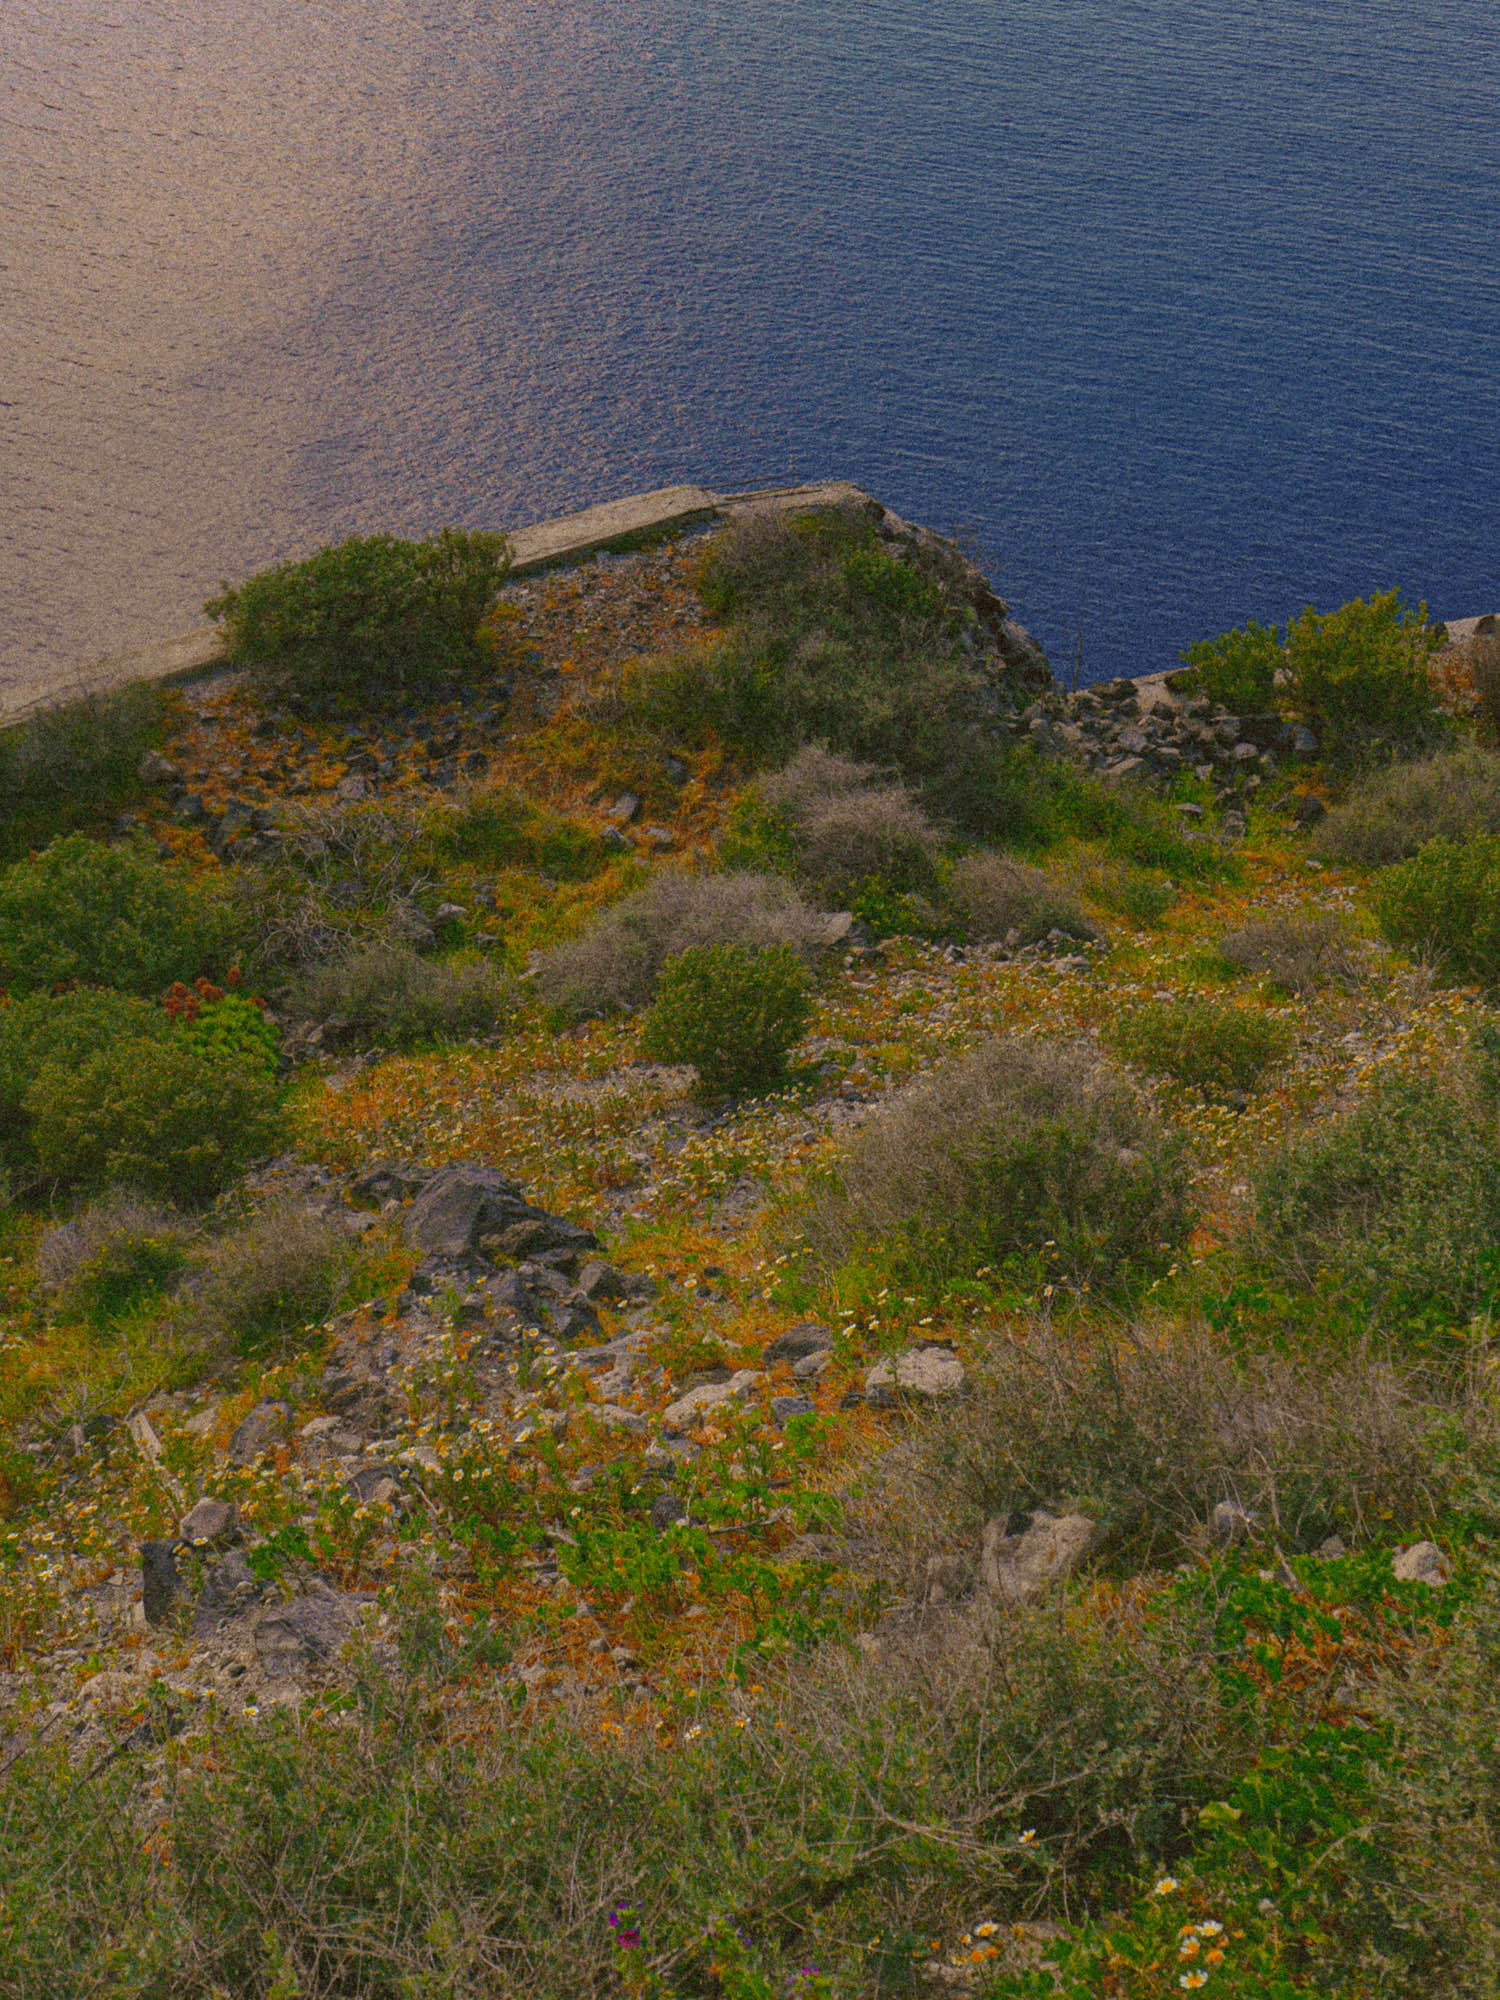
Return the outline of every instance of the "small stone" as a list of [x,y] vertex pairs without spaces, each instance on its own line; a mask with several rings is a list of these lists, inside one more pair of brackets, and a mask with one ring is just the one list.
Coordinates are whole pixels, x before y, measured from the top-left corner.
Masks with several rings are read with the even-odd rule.
[[966,1384],[966,1374],[962,1364],[952,1350],[942,1346],[930,1345],[921,1347],[909,1347],[873,1366],[866,1374],[864,1388],[866,1398],[874,1407],[891,1407],[901,1398],[922,1401],[947,1400],[963,1394]]
[[1447,1560],[1440,1548],[1432,1541],[1422,1541],[1408,1548],[1395,1551],[1393,1559],[1393,1572],[1397,1580],[1421,1582],[1434,1589],[1444,1587],[1450,1578]]
[[180,1579],[176,1568],[173,1543],[165,1540],[147,1541],[141,1548],[144,1616],[149,1625],[159,1625],[168,1618],[180,1586]]
[[688,1519],[688,1507],[680,1496],[671,1492],[661,1492],[654,1497],[651,1507],[651,1525],[654,1533],[660,1535],[673,1525]]
[[763,1350],[761,1358],[763,1366],[770,1367],[782,1362],[796,1363],[815,1354],[824,1353],[834,1348],[834,1335],[828,1327],[814,1322],[805,1322],[794,1326],[774,1338]]
[[637,795],[627,792],[620,795],[605,812],[604,817],[618,827],[630,824],[637,818],[641,810],[641,800]]
[[178,1526],[179,1539],[189,1543],[215,1543],[233,1539],[238,1531],[236,1510],[233,1504],[205,1495],[180,1519]]
[[1297,825],[1304,828],[1309,828],[1321,821],[1326,815],[1327,807],[1321,799],[1311,794],[1298,795],[1292,807],[1292,816]]
[[828,1352],[816,1352],[804,1356],[792,1364],[792,1373],[795,1378],[802,1381],[818,1380],[830,1368],[832,1357]]
[[351,774],[340,779],[335,788],[335,795],[340,801],[350,803],[363,801],[367,797],[369,789],[366,779],[359,774]]
[[1318,1547],[1315,1553],[1320,1560],[1331,1561],[1341,1559],[1348,1553],[1342,1538],[1335,1534],[1326,1538]]
[[433,927],[439,931],[446,926],[463,924],[469,914],[465,906],[446,901],[437,908],[433,918]]
[[813,1413],[817,1407],[810,1398],[804,1395],[772,1397],[771,1406],[772,1420],[779,1430],[792,1418]]
[[650,1431],[647,1421],[641,1414],[608,1402],[589,1405],[587,1413],[609,1428],[623,1431],[631,1435],[644,1436]]
[[662,1417],[664,1428],[676,1431],[684,1431],[703,1421],[715,1411],[741,1401],[764,1381],[764,1373],[758,1370],[742,1370],[732,1374],[727,1381],[706,1384],[691,1390],[668,1406]]
[[1219,1545],[1234,1545],[1247,1539],[1255,1525],[1255,1517],[1236,1500],[1222,1500],[1214,1506],[1209,1521],[1209,1533],[1212,1540]]
[[231,1434],[227,1452],[230,1463],[237,1467],[246,1466],[283,1433],[285,1421],[289,1414],[288,1406],[281,1402],[264,1402],[252,1409]]

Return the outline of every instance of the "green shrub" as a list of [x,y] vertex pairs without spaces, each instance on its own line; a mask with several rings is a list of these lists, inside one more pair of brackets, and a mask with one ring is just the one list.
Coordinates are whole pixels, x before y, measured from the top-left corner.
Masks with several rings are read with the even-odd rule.
[[0,734],[0,862],[17,859],[58,834],[85,827],[94,828],[142,798],[146,789],[138,775],[143,755],[166,740],[180,697],[161,684],[144,682],[107,693],[87,695],[46,708]]
[[1334,917],[1321,914],[1305,917],[1275,915],[1244,926],[1224,936],[1218,948],[1223,959],[1236,970],[1263,978],[1284,993],[1308,997],[1329,983],[1353,985],[1360,975],[1347,926]]
[[1368,1103],[1321,1128],[1299,1132],[1260,1173],[1256,1186],[1259,1256],[1269,1267],[1301,1286],[1324,1284],[1381,1320],[1462,1321],[1493,1307],[1500,1284],[1500,1161],[1492,1121],[1430,1080],[1401,1075],[1382,1079]]
[[1098,929],[1087,918],[1074,898],[1040,869],[992,852],[975,852],[956,861],[944,890],[946,899],[967,937],[976,942],[1008,942],[1021,946],[1038,943],[1057,930],[1078,941],[1098,938]]
[[274,1078],[279,1067],[281,1040],[279,1033],[262,1008],[253,1001],[235,993],[209,989],[216,997],[208,998],[183,1017],[180,1032],[193,1047],[214,1061],[236,1063],[248,1068],[260,1068]]
[[1323,755],[1332,762],[1347,762],[1373,752],[1410,755],[1431,744],[1442,726],[1428,662],[1437,644],[1424,604],[1415,609],[1402,606],[1398,589],[1351,601],[1330,614],[1319,614],[1311,605],[1287,625],[1288,696],[1319,735]]
[[1084,876],[1083,885],[1105,907],[1140,927],[1156,927],[1176,901],[1177,891],[1171,880],[1155,869],[1142,867],[1129,861],[1104,862]]
[[535,969],[535,985],[544,1002],[571,1019],[645,1005],[655,991],[661,969],[668,959],[699,945],[730,942],[748,950],[784,946],[809,965],[823,944],[827,925],[783,879],[755,873],[695,874],[668,869],[604,912],[580,936],[542,955]]
[[0,1006],[0,1164],[24,1171],[34,1165],[30,1118],[25,1108],[27,1093],[43,1069],[51,1065],[66,1071],[78,1071],[93,1057],[121,1040],[165,1040],[172,1028],[164,1012],[142,1001],[108,989],[80,987],[61,994],[38,993]]
[[454,962],[424,958],[409,947],[380,941],[343,951],[294,982],[288,1005],[301,1020],[337,1023],[335,1037],[368,1047],[409,1048],[427,1042],[490,1035],[513,1023],[521,1009],[522,998],[516,981],[502,969],[483,962]]
[[1413,857],[1377,874],[1371,886],[1371,899],[1382,933],[1389,942],[1414,954],[1431,958],[1448,978],[1491,986],[1500,981],[1500,835],[1489,835],[1460,844],[1444,839],[1433,840]]
[[889,1259],[901,1277],[934,1288],[1012,1258],[1029,1259],[1074,1282],[1119,1280],[1159,1267],[1187,1228],[1187,1187],[1180,1154],[1133,1093],[1088,1052],[1017,1039],[987,1043],[967,1058],[940,1070],[871,1115],[842,1165],[809,1189],[801,1210],[803,1233],[815,1264],[826,1269],[859,1252]]
[[63,1311],[82,1315],[97,1325],[108,1326],[142,1300],[160,1290],[185,1267],[188,1230],[176,1212],[116,1190],[80,1209],[68,1222],[48,1232],[37,1248],[37,1274],[44,1289]]
[[350,538],[303,561],[282,563],[223,593],[205,606],[209,616],[224,623],[230,660],[254,673],[277,697],[312,711],[353,712],[373,701],[399,701],[434,692],[479,672],[488,656],[478,628],[509,567],[505,537],[448,529],[424,541],[405,541],[386,535]]
[[76,833],[57,839],[40,853],[15,863],[0,873],[0,985],[18,996],[73,981],[108,986],[136,994],[153,994],[174,980],[187,981],[206,971],[222,971],[231,940],[228,907],[211,893],[164,869],[153,857],[136,847],[107,847]]
[[630,704],[647,725],[683,740],[716,738],[764,763],[783,761],[807,743],[823,743],[836,753],[897,771],[910,783],[946,792],[938,810],[954,817],[954,801],[966,798],[982,812],[988,776],[1004,758],[977,730],[994,698],[981,674],[963,658],[958,642],[969,618],[936,576],[888,551],[863,509],[835,509],[799,517],[752,516],[732,526],[706,559],[700,588],[710,611],[731,621],[723,637],[688,655],[644,669],[630,689]]
[[1252,619],[1243,630],[1229,631],[1214,639],[1196,642],[1179,655],[1194,673],[1201,689],[1212,701],[1237,714],[1263,712],[1273,707],[1277,671],[1284,663],[1285,651],[1276,627],[1262,627]]
[[655,1000],[643,1023],[642,1048],[649,1057],[662,1062],[691,1064],[697,1071],[699,1092],[705,1096],[738,1095],[770,1089],[784,1078],[788,1055],[805,1031],[812,1007],[807,978],[794,953],[784,945],[752,950],[736,943],[695,946],[668,961],[661,972]]
[[1385,866],[1412,856],[1434,838],[1465,841],[1481,834],[1500,834],[1500,755],[1471,745],[1374,773],[1357,783],[1317,826],[1312,839],[1313,852],[1325,859],[1371,867]]
[[599,872],[610,857],[599,834],[582,823],[545,811],[515,794],[505,793],[473,801],[438,838],[439,851],[460,860],[494,868],[527,867],[558,880],[583,882]]
[[1211,1094],[1254,1090],[1267,1072],[1283,1064],[1293,1048],[1293,1031],[1284,1023],[1260,1012],[1194,997],[1147,1003],[1120,1016],[1105,1028],[1105,1045],[1135,1067]]
[[1058,760],[1050,770],[1052,838],[1072,837],[1099,843],[1111,858],[1188,880],[1235,876],[1238,862],[1214,841],[1187,833],[1169,802],[1139,788],[1109,785]]
[[32,1123],[32,1143],[41,1173],[62,1186],[97,1190],[119,1185],[185,1203],[206,1200],[223,1189],[243,1165],[273,1144],[278,1124],[277,1093],[264,1069],[217,1061],[175,1034],[163,1040],[119,1040],[78,1067],[45,1064],[25,1094],[24,1108]]

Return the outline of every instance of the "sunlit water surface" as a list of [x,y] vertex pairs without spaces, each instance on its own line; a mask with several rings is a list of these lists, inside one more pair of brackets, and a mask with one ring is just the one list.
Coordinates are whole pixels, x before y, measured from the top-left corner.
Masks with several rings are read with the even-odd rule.
[[509,525],[678,478],[727,487],[833,474],[859,480],[902,512],[962,534],[1060,664],[1082,639],[1085,678],[1165,664],[1191,637],[1398,581],[1450,616],[1500,603],[1500,34],[1492,0],[625,0],[5,0],[0,28],[0,679],[12,681],[192,625],[217,581],[355,530]]

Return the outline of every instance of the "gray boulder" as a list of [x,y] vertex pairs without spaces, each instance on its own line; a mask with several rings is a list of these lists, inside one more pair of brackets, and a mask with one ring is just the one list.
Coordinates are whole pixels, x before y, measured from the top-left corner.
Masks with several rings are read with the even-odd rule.
[[1018,1534],[1008,1534],[1004,1519],[991,1519],[984,1532],[979,1575],[986,1591],[997,1604],[1025,1603],[1077,1569],[1098,1546],[1101,1531],[1088,1517],[1075,1513],[1059,1517],[1040,1509],[1032,1513],[1028,1527]]
[[934,1345],[908,1347],[874,1365],[866,1374],[864,1388],[866,1398],[873,1407],[891,1407],[901,1400],[932,1402],[951,1399],[964,1393],[967,1378],[962,1364],[950,1348]]
[[1422,1541],[1410,1547],[1396,1551],[1393,1560],[1393,1572],[1398,1581],[1420,1581],[1432,1589],[1443,1588],[1449,1580],[1449,1569],[1446,1557],[1438,1546],[1430,1541]]

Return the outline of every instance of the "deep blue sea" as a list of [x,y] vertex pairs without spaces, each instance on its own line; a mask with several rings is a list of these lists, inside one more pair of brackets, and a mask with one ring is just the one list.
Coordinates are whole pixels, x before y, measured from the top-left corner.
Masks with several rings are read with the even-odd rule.
[[1193,637],[1397,583],[1447,616],[1500,608],[1500,14],[1490,0],[472,0],[6,0],[0,12],[0,678],[12,680],[191,626],[218,581],[355,530],[513,525],[619,493],[689,478],[725,488],[832,474],[858,480],[901,512],[963,536],[1059,665],[1071,668],[1081,625],[1084,679],[1167,664]]

